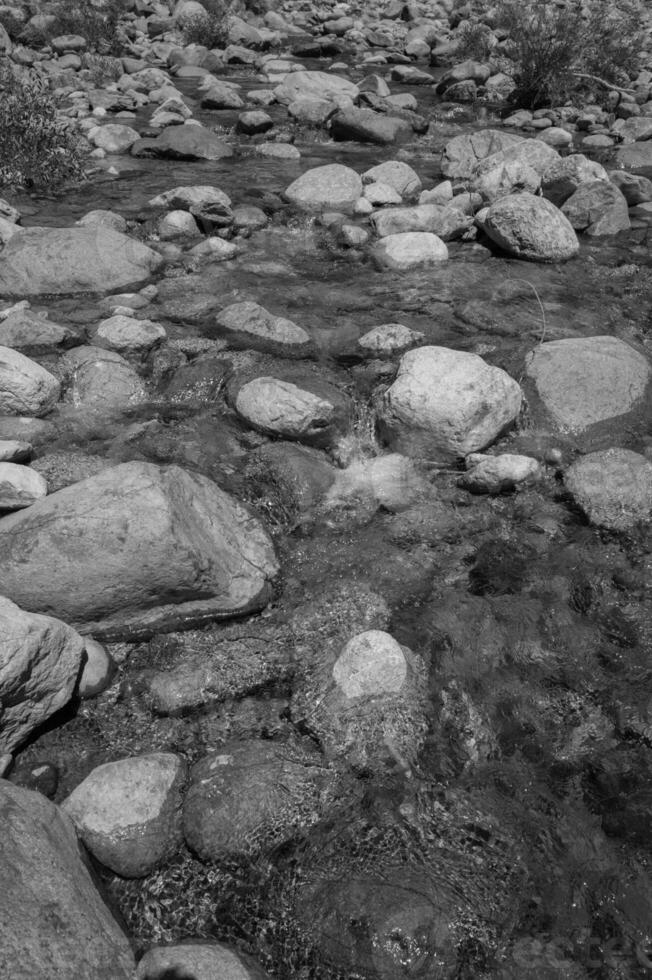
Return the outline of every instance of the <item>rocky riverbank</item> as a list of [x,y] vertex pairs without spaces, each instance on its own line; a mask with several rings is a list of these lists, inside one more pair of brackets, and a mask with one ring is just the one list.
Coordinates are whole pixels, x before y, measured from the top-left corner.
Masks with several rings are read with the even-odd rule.
[[0,784],[6,885],[0,898],[3,977],[21,978],[164,978],[424,980],[640,980],[652,971],[650,647],[652,640],[652,353],[649,224],[652,208],[652,28],[641,13],[641,48],[635,71],[564,103],[523,110],[508,101],[520,82],[497,11],[472,2],[284,3],[230,11],[211,47],[198,43],[196,24],[215,29],[215,3],[128,1],[120,9],[110,55],[82,34],[56,35],[57,7],[0,6],[0,68],[46,82],[88,173],[58,196],[8,185],[0,202]]

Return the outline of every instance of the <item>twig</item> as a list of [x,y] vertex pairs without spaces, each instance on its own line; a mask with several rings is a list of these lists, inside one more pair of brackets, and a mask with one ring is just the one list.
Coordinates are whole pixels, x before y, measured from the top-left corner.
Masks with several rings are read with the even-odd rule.
[[529,285],[534,293],[541,312],[542,322],[542,332],[539,341],[539,346],[543,343],[545,338],[547,327],[546,314],[538,292],[533,283],[523,278],[508,277],[508,281],[517,282]]
[[614,85],[595,75],[576,71],[572,71],[571,74],[575,77],[587,79],[594,81],[602,85],[607,89],[621,93],[633,93],[636,91],[631,88],[626,88]]

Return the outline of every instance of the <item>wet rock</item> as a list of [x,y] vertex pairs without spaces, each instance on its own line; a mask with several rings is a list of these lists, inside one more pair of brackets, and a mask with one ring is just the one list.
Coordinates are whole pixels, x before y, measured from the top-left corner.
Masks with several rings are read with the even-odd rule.
[[181,845],[181,796],[186,779],[186,764],[180,757],[169,753],[152,753],[148,755],[127,758],[97,766],[61,804],[61,809],[73,822],[79,835],[93,855],[104,865],[124,877],[144,877],[173,855]]
[[237,413],[253,427],[269,434],[311,443],[322,444],[332,438],[333,430],[341,425],[341,396],[335,391],[333,401],[315,392],[280,379],[271,377],[258,377],[244,384],[237,393],[234,404]]
[[455,137],[447,143],[442,154],[441,169],[444,176],[453,179],[466,180],[472,178],[476,169],[478,162],[509,147],[515,146],[523,142],[523,138],[500,130],[482,130],[472,134]]
[[127,229],[127,222],[125,218],[113,211],[105,209],[92,209],[75,222],[76,226],[84,227],[102,225],[113,229],[122,233],[126,233]]
[[[381,182],[377,182],[365,185],[363,194],[365,200],[369,201],[371,205],[376,207],[402,203],[401,195],[392,187]],[[360,213],[360,209],[361,201],[356,206],[356,213]]]
[[314,825],[334,795],[334,775],[316,749],[297,743],[250,740],[242,742],[228,742],[193,766],[183,809],[183,830],[187,846],[204,861],[217,861],[245,856],[254,857],[289,839],[297,832]]
[[424,335],[399,323],[387,323],[371,329],[358,339],[358,346],[369,356],[391,356],[404,353],[410,348],[419,344],[423,340]]
[[23,466],[9,462],[0,462],[0,510],[16,510],[27,507],[46,496],[48,490],[47,483],[39,473],[27,466]]
[[131,980],[135,965],[130,943],[103,902],[81,857],[73,826],[57,807],[42,796],[0,780],[0,807],[3,813],[2,858],[5,885],[0,900],[0,912],[3,967],[7,975],[15,978],[69,976],[92,977],[96,980]]
[[389,185],[403,198],[416,194],[421,188],[421,180],[415,171],[406,163],[396,160],[391,160],[375,166],[366,171],[362,176],[363,183],[374,183],[378,182]]
[[273,119],[265,112],[261,110],[253,110],[242,113],[238,118],[237,130],[246,135],[252,135],[264,133],[271,129],[274,124]]
[[579,189],[583,184],[598,181],[609,181],[609,176],[604,168],[598,163],[581,154],[572,154],[556,161],[544,173],[541,186],[544,196],[553,203],[556,207],[561,208],[565,201]]
[[372,254],[376,263],[382,268],[386,268],[397,271],[404,271],[445,261],[448,259],[448,250],[444,242],[437,235],[426,232],[405,232],[386,236],[372,248]]
[[58,401],[60,393],[60,384],[51,374],[34,361],[15,350],[8,347],[0,347],[0,413],[12,415],[32,415],[39,416],[47,414]]
[[300,515],[310,512],[323,498],[339,473],[328,461],[325,455],[316,449],[285,442],[275,442],[258,448],[248,459],[245,471],[245,480],[254,501],[266,514],[270,521],[291,527]]
[[222,205],[228,209],[231,205],[231,200],[227,194],[218,188],[211,185],[193,185],[176,187],[157,196],[148,201],[149,207],[163,207],[173,209],[181,209],[190,210],[194,208],[203,208],[214,204]]
[[564,476],[565,486],[592,524],[616,531],[628,531],[638,523],[649,522],[652,516],[652,464],[643,456],[625,449],[612,448],[583,456],[569,467]]
[[161,264],[162,258],[149,247],[105,226],[86,228],[28,228],[20,231],[5,247],[0,257],[0,295],[24,297],[47,294],[63,295],[82,292],[103,293],[111,292],[143,284]]
[[503,197],[490,206],[482,224],[483,231],[503,250],[519,258],[539,262],[557,262],[569,260],[579,251],[579,243],[574,230],[565,215],[546,199],[524,192]]
[[620,137],[623,144],[629,144],[644,140],[648,140],[652,138],[652,119],[638,116],[627,119],[618,119],[612,126],[612,133],[617,133]]
[[159,219],[157,228],[159,237],[162,241],[173,241],[180,238],[195,237],[199,236],[199,228],[192,214],[184,210],[175,210],[167,213]]
[[207,478],[175,467],[161,468],[150,463],[130,462],[112,468],[50,495],[27,510],[0,521],[0,591],[32,611],[53,610],[98,638],[145,636],[183,623],[204,622],[263,607],[270,597],[269,582],[278,569],[270,539],[256,520],[239,504]]
[[428,232],[437,236],[443,241],[449,241],[461,237],[473,224],[473,218],[452,206],[441,206],[437,204],[421,204],[407,208],[389,208],[373,215],[370,220],[373,227],[380,238],[411,232]]
[[124,358],[116,352],[98,347],[85,347],[75,348],[66,355],[65,366],[69,373],[66,398],[77,409],[84,408],[104,413],[122,412],[146,399],[146,388],[140,377]]
[[652,201],[652,181],[645,177],[631,174],[624,171],[610,171],[608,176],[612,183],[621,191],[625,198],[629,207],[642,203]]
[[128,152],[136,141],[140,139],[140,134],[134,129],[128,126],[117,124],[108,124],[90,131],[88,135],[89,140],[97,147],[103,150],[108,154],[123,154]]
[[296,71],[287,75],[283,82],[274,89],[275,98],[281,105],[288,105],[298,99],[307,98],[327,99],[339,104],[350,104],[357,98],[358,92],[357,85],[345,78],[333,73],[314,71]]
[[0,344],[11,348],[31,357],[51,352],[60,348],[73,345],[76,341],[75,334],[69,329],[60,325],[44,316],[40,316],[28,309],[21,309],[11,313],[0,322]]
[[467,455],[487,446],[515,421],[520,411],[522,394],[519,385],[501,369],[490,366],[478,356],[441,347],[422,347],[403,355],[396,380],[386,393],[380,413],[380,422],[383,435],[395,450],[411,456],[420,456],[439,461]]
[[633,171],[652,168],[652,141],[648,140],[618,147],[615,151],[615,165],[627,171]]
[[227,109],[240,109],[244,108],[245,103],[238,93],[237,87],[233,85],[207,75],[208,85],[199,85],[199,90],[201,94],[201,108],[206,109],[220,110]]
[[124,354],[143,355],[161,343],[166,337],[166,331],[161,325],[150,320],[140,320],[126,315],[118,314],[100,322],[94,333],[93,338],[95,345]]
[[566,200],[561,209],[575,230],[591,236],[610,235],[629,230],[630,224],[627,201],[621,191],[609,181],[598,180],[584,183]]
[[85,640],[85,659],[77,687],[77,694],[83,700],[95,697],[109,686],[117,668],[115,662],[105,646],[88,636]]
[[400,512],[432,493],[432,488],[409,459],[399,454],[390,454],[369,459],[354,460],[344,469],[337,472],[335,480],[327,493],[320,509],[327,514],[343,513],[348,521],[354,519],[366,521],[371,519],[378,510],[390,513]]
[[0,719],[1,723],[0,752],[12,752],[40,725],[69,701],[73,693],[82,661],[84,641],[73,629],[57,619],[25,612],[7,598],[0,597],[0,634],[3,639],[0,649]]
[[223,309],[216,317],[216,325],[226,332],[228,337],[240,337],[253,348],[275,352],[296,353],[300,356],[310,353],[313,348],[311,337],[303,328],[286,318],[274,315],[255,302],[242,302],[233,304]]
[[325,126],[327,122],[337,111],[337,105],[333,102],[326,99],[308,98],[301,98],[291,102],[288,106],[288,113],[291,118],[304,125],[319,127]]
[[330,120],[330,128],[333,138],[340,141],[349,140],[374,143],[384,145],[409,140],[413,135],[412,127],[407,122],[400,118],[378,113],[370,109],[350,107],[338,111]]
[[289,202],[302,209],[310,211],[331,210],[341,210],[348,213],[362,193],[362,182],[356,171],[340,164],[327,164],[307,171],[286,188],[284,195]]
[[0,440],[0,462],[23,463],[29,462],[33,453],[33,448],[29,442],[14,440]]
[[196,942],[169,946],[153,947],[140,960],[135,974],[136,980],[162,980],[175,976],[191,976],[193,980],[214,980],[218,977],[222,980],[266,980],[268,975],[252,960],[244,955],[236,952],[221,944]]
[[182,160],[204,160],[215,161],[233,156],[233,148],[207,128],[192,123],[168,127],[155,139],[138,140],[130,149],[133,156],[151,156]]
[[[533,416],[539,424],[552,421],[555,431],[579,437],[582,448],[596,447],[610,430],[603,424],[618,419],[622,431],[627,416],[641,406],[652,381],[652,371],[646,357],[620,339],[609,335],[587,338],[574,338],[540,344],[527,356],[525,386]],[[542,416],[540,406],[545,410]]]
[[473,453],[466,457],[465,464],[468,470],[459,480],[460,485],[474,493],[487,493],[496,494],[516,489],[536,482],[542,477],[542,471],[538,462],[531,457],[512,454],[486,455]]

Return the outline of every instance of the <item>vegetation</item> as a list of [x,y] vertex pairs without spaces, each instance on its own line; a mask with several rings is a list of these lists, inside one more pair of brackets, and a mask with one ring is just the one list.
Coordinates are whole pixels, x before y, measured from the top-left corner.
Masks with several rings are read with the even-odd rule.
[[457,57],[463,59],[471,59],[479,61],[486,61],[490,56],[496,42],[491,30],[487,25],[480,22],[473,22],[467,21],[459,30],[457,35],[458,41],[456,52]]
[[613,86],[627,86],[630,72],[636,70],[643,40],[640,24],[640,14],[633,0],[614,0],[608,5],[599,0],[570,0],[561,8],[552,0],[503,0],[499,12],[500,25],[510,34],[504,51],[513,63],[517,87],[512,99],[521,106],[529,108],[562,104],[579,93],[595,98]]
[[41,82],[30,78],[24,81],[5,68],[0,71],[0,187],[21,188],[57,189],[66,182],[80,178],[83,173],[83,158],[78,139],[58,114],[56,104]]
[[215,48],[223,48],[227,43],[229,24],[228,8],[224,0],[202,0],[207,13],[185,18],[182,30],[184,44],[201,44],[210,49]]
[[120,55],[123,45],[123,37],[120,28],[120,21],[127,8],[126,0],[105,0],[99,4],[91,0],[61,0],[54,7],[52,11],[54,19],[49,26],[35,29],[33,27],[21,28],[18,32],[15,18],[3,16],[3,23],[12,39],[21,41],[33,47],[45,46],[55,37],[63,35],[80,35],[88,41],[88,49],[103,54]]

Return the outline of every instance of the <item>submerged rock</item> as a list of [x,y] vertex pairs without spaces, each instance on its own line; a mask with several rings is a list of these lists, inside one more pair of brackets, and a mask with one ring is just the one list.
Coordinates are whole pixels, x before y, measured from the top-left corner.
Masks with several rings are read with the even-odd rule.
[[616,531],[627,531],[639,523],[648,523],[652,517],[652,464],[645,457],[625,449],[612,448],[607,450],[591,453],[575,461],[565,473],[564,480],[566,487],[592,524]]
[[242,506],[206,477],[173,466],[165,468],[146,463],[134,462],[118,465],[55,493],[25,510],[0,521],[0,591],[30,611],[55,612],[98,638],[145,636],[186,624],[208,621],[262,608],[270,598],[270,581],[279,570],[271,542],[261,525]]

